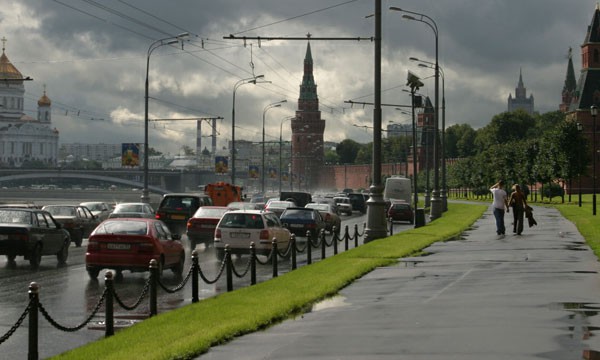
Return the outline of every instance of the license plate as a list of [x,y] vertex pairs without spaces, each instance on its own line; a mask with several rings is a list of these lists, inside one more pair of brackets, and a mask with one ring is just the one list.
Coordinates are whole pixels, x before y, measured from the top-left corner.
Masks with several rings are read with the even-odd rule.
[[130,244],[111,243],[108,243],[107,245],[107,249],[116,250],[129,250],[131,246]]
[[185,220],[185,215],[171,215],[171,217],[170,218],[174,220]]
[[6,240],[8,239],[8,235],[4,234],[0,234],[0,240]]
[[248,238],[250,237],[250,233],[234,232],[233,232],[229,235],[233,238]]
[[290,227],[293,228],[302,228],[305,227],[301,224],[290,224]]
[[201,228],[212,229],[216,228],[216,224],[201,224],[200,226]]

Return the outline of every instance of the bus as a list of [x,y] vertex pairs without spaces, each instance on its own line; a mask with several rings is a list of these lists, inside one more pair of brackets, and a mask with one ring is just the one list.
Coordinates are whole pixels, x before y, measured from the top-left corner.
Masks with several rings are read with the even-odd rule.
[[234,185],[224,182],[217,182],[204,185],[204,193],[209,196],[212,200],[214,206],[227,206],[229,203],[242,201],[242,192],[243,188],[239,186]]

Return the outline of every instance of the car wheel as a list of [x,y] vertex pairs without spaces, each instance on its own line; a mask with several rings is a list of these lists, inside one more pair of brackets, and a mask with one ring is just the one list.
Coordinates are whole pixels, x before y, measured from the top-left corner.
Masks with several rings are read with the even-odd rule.
[[218,248],[217,250],[216,248],[216,256],[219,261],[223,261],[223,260],[225,257],[225,253],[224,249],[222,249]]
[[185,260],[185,254],[183,253],[181,254],[180,255],[180,259],[176,265],[172,268],[173,273],[178,276],[182,276],[184,268]]
[[65,241],[65,242],[62,249],[56,254],[58,262],[59,265],[63,265],[66,263],[68,256],[69,245],[70,245],[68,241]]
[[42,252],[42,248],[40,244],[36,244],[32,250],[29,256],[29,260],[31,268],[34,269],[38,269],[41,262]]
[[14,263],[16,259],[16,255],[14,254],[8,254],[6,255],[7,261],[7,262],[12,263]]
[[193,251],[196,247],[197,243],[196,243],[195,239],[189,238],[188,236],[190,243],[190,250]]
[[100,269],[96,267],[87,267],[86,269],[90,278],[94,280],[97,279],[100,271]]

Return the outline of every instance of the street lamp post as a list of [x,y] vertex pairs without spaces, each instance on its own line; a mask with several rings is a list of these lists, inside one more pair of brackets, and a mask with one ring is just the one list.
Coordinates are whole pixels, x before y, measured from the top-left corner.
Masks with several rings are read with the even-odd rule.
[[593,170],[592,174],[593,180],[593,215],[596,216],[596,156],[596,120],[598,109],[595,104],[590,107],[591,116],[592,114],[593,124],[592,132],[593,142],[592,140],[593,146],[592,152],[593,160]]
[[149,92],[149,70],[150,56],[155,49],[162,46],[178,43],[188,36],[188,33],[183,33],[178,35],[157,40],[150,44],[147,53],[147,58],[145,84],[145,95],[144,99],[145,103],[144,130],[144,156],[143,160],[144,170],[143,172],[144,180],[143,188],[141,197],[141,201],[145,203],[150,203],[149,188],[149,138],[148,134],[149,122],[148,114]]
[[277,102],[269,104],[263,109],[262,124],[262,152],[261,175],[261,191],[264,196],[265,190],[265,120],[266,112],[270,109],[277,107],[281,107],[281,104],[287,102],[287,100],[282,100]]
[[[282,143],[283,145],[282,136],[282,128],[284,121],[294,119],[294,116],[289,116],[282,119],[280,125],[279,149],[279,193],[283,192],[282,191]],[[291,150],[290,152],[290,158],[291,156]],[[291,174],[287,175],[291,177]]]
[[436,22],[430,17],[424,14],[410,11],[395,7],[389,7],[390,10],[398,11],[419,16],[403,15],[402,17],[409,20],[419,21],[428,25],[433,30],[435,37],[435,100],[434,135],[433,133],[434,141],[433,147],[434,153],[434,188],[432,193],[430,218],[433,220],[439,218],[442,212],[442,202],[439,196],[439,164],[438,143],[439,111],[439,79],[440,75],[438,57],[438,36],[439,34]]
[[236,91],[241,85],[248,84],[257,84],[257,79],[265,77],[263,75],[259,75],[248,78],[239,80],[234,86],[233,93],[232,118],[232,132],[231,137],[232,135],[231,146],[231,184],[235,186],[235,170],[236,172],[235,163],[236,148],[235,145],[235,99]]
[[[582,199],[581,178],[581,149],[579,145],[579,143],[577,147],[578,149],[578,200],[578,206],[581,207],[582,205]],[[577,122],[576,126],[579,134],[583,131],[583,126],[581,123]]]
[[413,138],[413,183],[414,188],[413,192],[414,198],[414,205],[415,211],[414,213],[415,219],[414,223],[416,228],[422,225],[420,217],[420,213],[418,209],[418,197],[417,174],[416,147],[417,141],[416,131],[415,112],[415,93],[423,84],[418,77],[413,74],[409,71],[408,73],[407,84],[411,89],[410,93],[411,93],[412,122]]

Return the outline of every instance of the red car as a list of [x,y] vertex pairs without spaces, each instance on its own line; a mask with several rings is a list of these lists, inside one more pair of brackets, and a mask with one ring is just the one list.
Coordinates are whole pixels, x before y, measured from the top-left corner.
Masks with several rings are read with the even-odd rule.
[[387,216],[388,220],[392,222],[397,221],[407,221],[411,224],[415,223],[414,222],[414,215],[413,210],[411,206],[408,202],[392,202],[387,212]]
[[179,235],[171,233],[166,225],[160,220],[145,218],[115,218],[106,220],[99,225],[89,237],[86,255],[86,269],[91,279],[97,278],[101,269],[113,269],[117,271],[117,275],[121,275],[123,270],[128,270],[132,272],[141,272],[148,271],[150,262],[153,258],[158,262],[160,275],[163,269],[170,269],[177,275],[182,275],[185,259],[185,252]]
[[215,229],[218,223],[225,212],[232,210],[230,207],[222,206],[201,206],[187,222],[187,236],[190,242],[191,250],[194,250],[198,243],[203,242],[208,245],[208,244],[213,242]]

